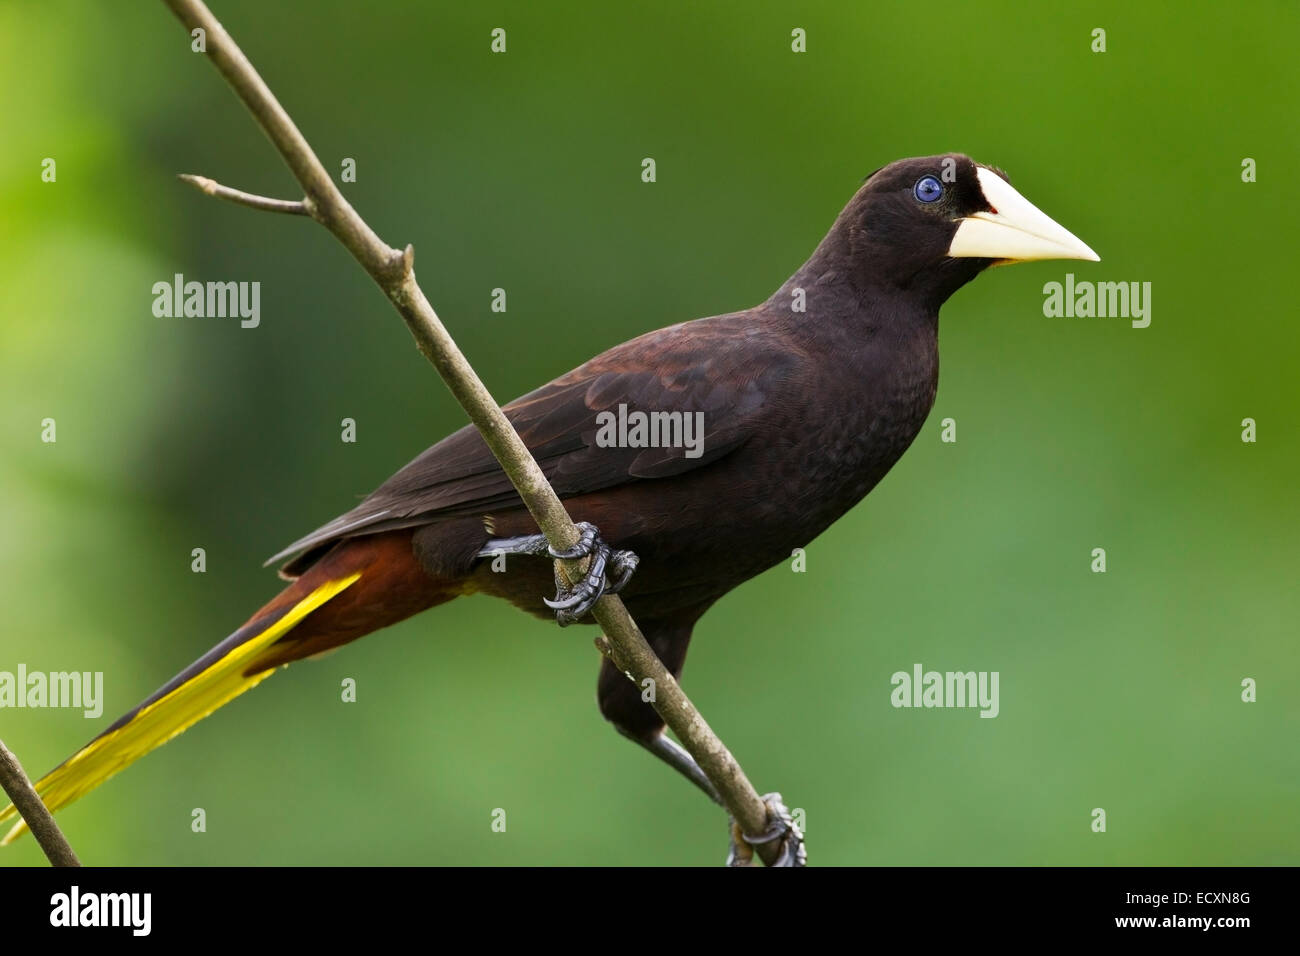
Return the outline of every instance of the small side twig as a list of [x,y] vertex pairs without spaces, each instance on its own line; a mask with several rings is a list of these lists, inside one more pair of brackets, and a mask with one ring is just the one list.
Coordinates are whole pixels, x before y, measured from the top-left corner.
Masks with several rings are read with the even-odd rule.
[[227,187],[207,177],[191,174],[178,174],[178,178],[188,183],[208,195],[260,210],[293,215],[310,215],[310,210],[304,201],[283,200],[265,197]]
[[16,756],[0,740],[0,784],[25,822],[52,865],[56,867],[80,867],[81,863],[47,808],[33,787]]

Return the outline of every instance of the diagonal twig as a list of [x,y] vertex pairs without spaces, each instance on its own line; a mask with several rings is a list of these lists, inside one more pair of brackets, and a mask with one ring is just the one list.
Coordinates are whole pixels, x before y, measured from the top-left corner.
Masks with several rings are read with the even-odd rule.
[[80,867],[81,863],[52,816],[30,782],[16,756],[0,740],[0,784],[25,822],[52,865],[58,867]]
[[[399,251],[386,245],[345,199],[294,122],[231,37],[201,0],[163,0],[190,32],[201,29],[206,33],[206,54],[253,115],[304,190],[303,210],[335,235],[374,280],[404,319],[418,346],[475,425],[552,546],[561,552],[572,548],[580,538],[577,529],[534,458],[446,330],[415,279],[412,246]],[[768,810],[737,762],[654,653],[619,597],[606,593],[592,611],[607,640],[597,639],[597,646],[638,683],[648,676],[656,683],[655,708],[715,786],[727,810],[745,833],[764,833],[769,827]],[[209,193],[259,208],[296,213],[292,203],[253,196],[211,182],[211,188],[190,179]],[[581,562],[560,562],[561,571],[572,580],[581,573]],[[774,842],[756,847],[763,859],[770,863],[779,851]]]

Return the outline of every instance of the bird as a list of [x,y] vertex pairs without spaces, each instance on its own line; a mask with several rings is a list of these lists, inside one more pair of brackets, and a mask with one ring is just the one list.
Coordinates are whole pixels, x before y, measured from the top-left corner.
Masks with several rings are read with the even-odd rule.
[[[623,342],[503,407],[582,533],[578,545],[566,552],[552,550],[478,432],[468,425],[427,448],[353,508],[272,556],[288,585],[245,623],[35,784],[51,811],[62,808],[292,661],[311,658],[465,594],[483,593],[560,624],[591,623],[590,609],[603,593],[619,593],[665,667],[680,679],[696,622],[726,593],[805,547],[874,489],[917,437],[934,403],[938,380],[938,315],[950,295],[991,266],[1046,259],[1099,261],[1094,251],[1020,195],[1003,172],[958,152],[895,161],[867,176],[807,260],[764,302],[744,310],[674,324]],[[597,683],[598,710],[613,726],[718,800],[711,783],[633,683],[608,660],[602,660]],[[783,866],[807,862],[802,837],[775,793],[767,796],[774,832],[739,836],[746,846],[776,838]],[[585,574],[573,586],[555,576],[555,557],[588,558]],[[744,862],[746,848],[733,837],[729,862]],[[9,843],[26,829],[20,817],[3,841]],[[12,805],[0,811],[0,825],[18,817]]]

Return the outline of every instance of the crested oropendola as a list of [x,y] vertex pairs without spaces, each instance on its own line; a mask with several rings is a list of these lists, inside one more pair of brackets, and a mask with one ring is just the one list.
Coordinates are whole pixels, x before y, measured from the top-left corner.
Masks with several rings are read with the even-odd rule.
[[[807,261],[765,302],[746,310],[673,325],[623,343],[504,407],[506,413],[585,534],[579,553],[594,556],[589,580],[547,602],[554,565],[534,522],[476,430],[468,426],[438,442],[393,475],[359,505],[276,554],[289,585],[245,624],[38,782],[38,791],[52,810],[61,808],[288,663],[326,651],[466,593],[490,593],[542,618],[581,619],[605,587],[617,588],[665,666],[680,676],[694,625],[718,597],[805,546],[870,491],[909,447],[930,411],[938,384],[938,309],[951,294],[990,265],[1038,259],[1098,260],[1093,251],[1023,198],[999,171],[956,153],[894,162],[868,177]],[[635,686],[606,659],[599,674],[598,703],[605,718],[712,794],[712,787],[687,753],[663,735],[663,723]],[[652,444],[621,432],[617,441],[601,440],[602,414],[686,415],[700,426],[697,441]],[[779,833],[787,863],[803,861],[796,830]],[[494,555],[513,555],[504,574],[492,570]],[[0,812],[0,824],[17,816],[12,805]],[[24,831],[20,819],[4,842]]]

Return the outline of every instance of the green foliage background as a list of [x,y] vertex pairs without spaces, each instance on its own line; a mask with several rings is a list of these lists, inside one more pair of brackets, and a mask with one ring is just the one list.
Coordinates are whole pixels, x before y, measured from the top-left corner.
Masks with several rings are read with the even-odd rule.
[[[698,627],[684,684],[757,783],[805,809],[815,864],[1295,864],[1300,857],[1297,667],[1297,409],[1295,4],[910,4],[278,3],[214,0],[214,7],[331,168],[354,156],[360,178],[344,192],[390,244],[414,243],[423,287],[498,399],[507,400],[640,331],[761,301],[805,258],[866,174],[895,158],[957,149],[1004,168],[1029,198],[1100,252],[1101,264],[1040,263],[993,271],[956,295],[942,314],[943,375],[936,408],[919,441],[870,498],[810,546],[807,574],[776,568],[722,601]],[[107,706],[99,722],[69,711],[0,710],[0,734],[35,774],[48,769],[236,626],[278,588],[263,558],[343,509],[463,418],[372,283],[323,229],[205,199],[172,178],[187,170],[268,195],[296,196],[291,178],[236,99],[160,4],[9,1],[0,6],[0,482],[0,669],[104,670]],[[725,849],[725,821],[689,787],[607,729],[595,707],[593,630],[549,628],[497,603],[474,597],[283,672],[60,815],[84,861],[109,864],[718,864]],[[1002,715],[891,709],[889,676],[912,666],[1000,671]],[[262,282],[262,324],[152,317],[150,286],[175,274]],[[1042,317],[1042,285],[1064,276],[1153,283],[1153,324]],[[3,866],[42,862],[28,839],[0,853]],[[508,29],[508,54],[489,54],[489,30]],[[1109,572],[1089,573],[1091,548],[1107,548]],[[342,417],[358,420],[358,444],[338,441]],[[190,573],[190,548],[207,548],[208,573]],[[958,420],[958,444],[939,443],[942,418]],[[1259,680],[1258,703],[1239,701],[1242,678]],[[1240,181],[1242,157],[1259,161],[1259,183]],[[342,678],[358,680],[358,703],[339,702]],[[790,53],[792,27],[807,29],[808,53]],[[39,442],[44,417],[57,418],[58,444]],[[1090,832],[1091,808],[1107,809],[1108,833]],[[639,182],[644,156],[657,159],[658,183]],[[1259,443],[1240,442],[1245,416],[1259,421]],[[1108,52],[1090,53],[1092,28],[1108,30]],[[488,309],[495,286],[508,289],[508,313]],[[45,156],[58,160],[56,185],[39,181]],[[207,810],[208,833],[190,832],[193,807]],[[489,828],[496,807],[508,811],[505,835]]]

